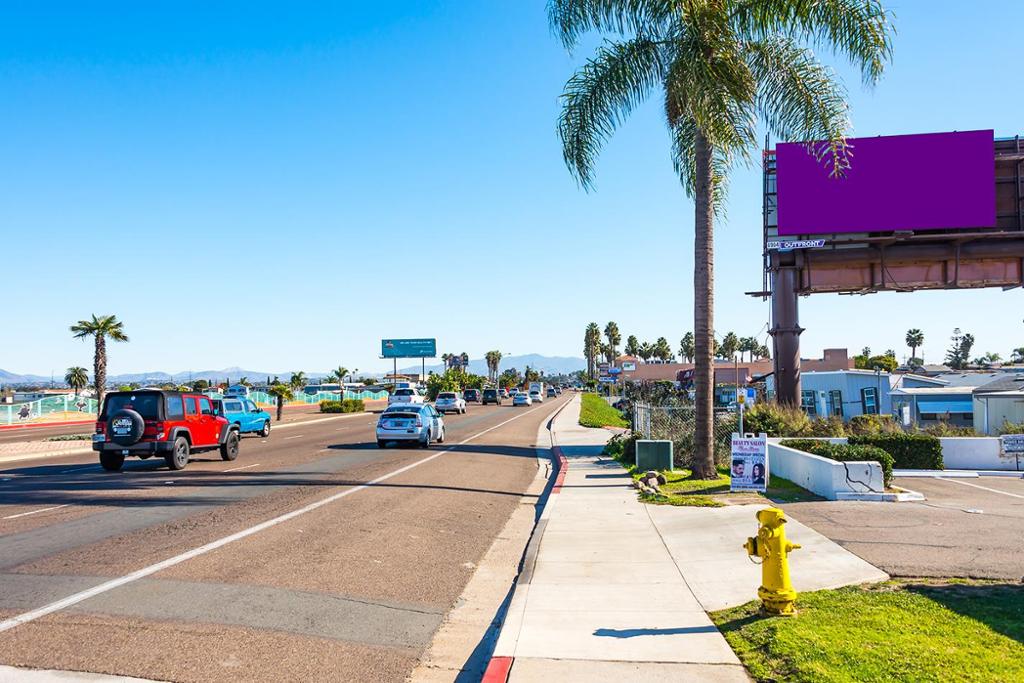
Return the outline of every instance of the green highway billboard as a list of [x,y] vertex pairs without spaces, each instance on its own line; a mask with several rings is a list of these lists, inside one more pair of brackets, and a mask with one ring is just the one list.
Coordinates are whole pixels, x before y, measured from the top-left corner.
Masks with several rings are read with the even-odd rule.
[[431,358],[436,357],[436,338],[424,338],[422,339],[383,339],[381,355],[385,358]]

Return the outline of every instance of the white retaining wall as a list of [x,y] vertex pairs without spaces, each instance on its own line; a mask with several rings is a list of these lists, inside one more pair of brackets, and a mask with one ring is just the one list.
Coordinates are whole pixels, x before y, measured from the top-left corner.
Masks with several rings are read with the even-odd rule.
[[1000,439],[993,437],[940,437],[945,469],[994,470],[1006,470],[1015,471],[1024,468],[1024,458],[1019,463],[1016,455],[1010,454],[1004,457],[1001,451]]
[[883,470],[878,462],[852,462],[842,463],[780,445],[769,440],[768,445],[769,473],[786,479],[829,500],[837,500],[841,494],[882,493],[884,489]]

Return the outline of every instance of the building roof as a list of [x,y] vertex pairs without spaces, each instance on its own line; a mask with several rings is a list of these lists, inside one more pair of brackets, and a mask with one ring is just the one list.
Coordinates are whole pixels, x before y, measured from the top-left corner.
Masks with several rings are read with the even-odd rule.
[[925,382],[938,385],[947,385],[950,383],[939,376],[927,376],[908,372],[899,374],[901,382],[906,379],[911,379],[916,381]]
[[1018,373],[999,371],[994,372],[954,372],[943,374],[938,377],[948,382],[948,386],[958,386],[979,388],[1007,377],[1012,378]]
[[1002,373],[1002,376],[986,384],[977,387],[974,391],[975,395],[1005,394],[1003,395],[1017,393],[1024,395],[1024,372],[1020,373]]
[[891,392],[894,395],[922,396],[943,395],[971,395],[975,388],[968,386],[959,386],[957,387],[911,387],[895,389]]

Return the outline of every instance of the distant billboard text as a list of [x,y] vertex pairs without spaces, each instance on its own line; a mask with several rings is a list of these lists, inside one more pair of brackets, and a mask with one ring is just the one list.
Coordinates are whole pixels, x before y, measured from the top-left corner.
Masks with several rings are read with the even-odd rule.
[[849,139],[850,166],[841,177],[831,177],[828,158],[819,162],[803,143],[780,143],[776,148],[778,233],[786,236],[850,233],[992,228],[996,223],[995,172],[992,130],[941,133]]
[[382,339],[382,350],[381,355],[385,358],[431,358],[436,357],[436,339]]

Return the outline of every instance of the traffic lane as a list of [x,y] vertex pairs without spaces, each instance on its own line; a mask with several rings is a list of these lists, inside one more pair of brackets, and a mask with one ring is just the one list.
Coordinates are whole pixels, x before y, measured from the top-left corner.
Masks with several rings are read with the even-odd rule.
[[[1019,581],[1024,579],[1024,537],[1020,533],[1024,520],[1024,499],[959,484],[959,479],[897,478],[894,484],[923,493],[928,500],[921,502],[893,503],[840,502],[824,501],[784,504],[787,513],[864,559],[894,576],[984,578]],[[999,477],[966,480],[971,484],[1000,489],[1021,488],[1020,480],[994,481]]]
[[[271,469],[281,462],[305,463],[320,455],[310,444],[319,444],[324,448],[334,445],[340,437],[349,432],[361,438],[359,429],[373,424],[377,416],[361,413],[343,416],[320,417],[308,424],[277,433],[266,439],[244,438],[239,459],[229,462],[223,461],[216,450],[198,454],[184,471],[173,471],[166,467],[162,458],[128,458],[121,472],[105,472],[97,462],[95,452],[85,455],[91,462],[82,462],[82,455],[53,463],[49,458],[44,464],[12,468],[0,473],[0,534],[13,532],[13,524],[21,529],[46,522],[62,521],[61,517],[75,514],[78,507],[93,507],[111,504],[111,497],[116,498],[115,506],[130,507],[167,502],[168,498],[179,499],[195,487],[206,489],[219,484],[236,483],[234,472],[249,471],[255,465]],[[34,516],[16,517],[36,510],[65,505],[70,507]],[[202,477],[203,473],[226,478],[221,480]],[[15,515],[16,520],[4,519]]]
[[[201,471],[199,467],[172,473],[165,469],[141,470],[136,477],[102,472],[92,476],[94,492],[101,496],[107,487],[123,487],[91,502],[117,506],[95,515],[54,522],[0,538],[0,569],[58,574],[77,571],[100,575],[131,571],[228,533],[273,516],[289,506],[297,507],[322,496],[325,489],[362,483],[419,458],[419,449],[377,449],[373,423],[361,422],[350,431],[336,432],[326,449],[311,429],[304,439],[280,443],[270,439],[266,445],[274,449],[270,458],[261,453],[253,459],[270,465],[226,474]],[[447,423],[451,440],[462,439],[484,419],[486,425],[500,421],[504,413],[493,408],[476,410]],[[72,502],[83,500],[82,487],[67,483]],[[60,498],[51,495],[38,498],[49,503]],[[211,462],[208,467],[220,468],[229,463]]]
[[[135,597],[127,586],[82,603],[77,610],[57,613],[0,634],[0,661],[25,666],[97,671],[174,680],[406,680],[446,612],[457,599],[474,568],[502,528],[537,470],[535,443],[537,429],[558,406],[551,405],[532,411],[491,411],[493,426],[514,416],[518,419],[451,451],[383,451],[436,459],[319,509],[158,574],[151,586],[135,585]],[[284,642],[304,655],[300,660],[266,657],[266,648]],[[211,666],[211,650],[230,652],[231,667]],[[198,632],[208,637],[202,648],[177,646]],[[59,577],[35,575],[18,578],[44,586]],[[146,650],[144,658],[118,657],[122,651]]]
[[61,436],[79,434],[87,434],[92,432],[92,426],[89,422],[84,424],[51,426],[25,427],[6,429],[0,429],[0,444],[42,440],[54,436]]

